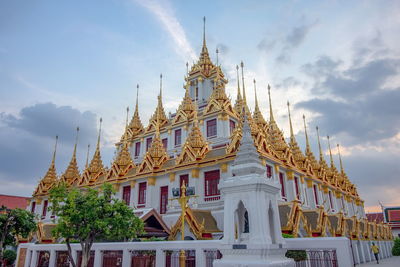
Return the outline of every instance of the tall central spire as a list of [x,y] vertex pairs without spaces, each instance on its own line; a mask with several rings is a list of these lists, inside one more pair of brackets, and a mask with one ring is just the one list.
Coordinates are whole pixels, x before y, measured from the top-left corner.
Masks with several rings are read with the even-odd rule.
[[241,100],[242,98],[240,88],[239,70],[239,66],[237,65],[236,64],[237,80],[237,101]]
[[242,82],[243,92],[243,100],[245,104],[247,103],[246,98],[245,86],[244,79],[244,64],[242,60],[240,65],[241,65]]
[[206,18],[204,15],[203,20],[203,49],[206,48],[206,36],[205,38],[206,34]]
[[305,116],[303,113],[303,120],[305,133],[306,141],[306,154],[307,156],[310,152],[311,154],[311,150],[309,141],[308,136],[306,123]]
[[272,107],[272,103],[271,99],[270,88],[271,88],[269,84],[268,85],[268,92],[269,100],[270,116],[270,122],[273,122],[274,120],[273,112]]
[[290,128],[290,138],[291,142],[295,142],[295,140],[292,124],[291,117],[290,108],[290,104],[288,100],[287,105],[288,109],[288,113]]

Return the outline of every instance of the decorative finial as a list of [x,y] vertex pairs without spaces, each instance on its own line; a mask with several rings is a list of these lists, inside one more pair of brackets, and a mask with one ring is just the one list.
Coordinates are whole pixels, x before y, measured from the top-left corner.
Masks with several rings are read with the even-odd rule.
[[344,173],[344,169],[341,156],[340,150],[340,146],[341,145],[337,144],[338,154],[339,154],[340,166],[341,172]]
[[138,83],[136,87],[137,89],[136,100],[135,111],[138,110],[138,97],[139,89],[139,85]]
[[240,66],[241,64],[242,79],[243,95],[243,99],[246,104],[246,95],[245,91],[244,76],[244,64],[242,60],[241,62]]
[[239,67],[240,66],[236,65],[237,79],[237,88],[238,86],[237,91],[238,89],[237,95],[237,99],[240,100],[241,98],[240,86],[239,71]]
[[125,122],[126,129],[128,127],[128,123],[129,111],[129,105],[126,109],[126,124]]
[[76,139],[75,142],[73,155],[76,156],[76,152],[78,140],[79,132],[80,128],[78,126],[76,130],[77,131],[76,135]]
[[330,141],[330,139],[329,134],[327,137],[329,150],[330,155],[330,159],[331,169],[334,165],[333,158],[331,150]]
[[218,59],[219,51],[217,47],[216,50],[216,65],[218,68],[219,57]]
[[100,120],[99,127],[98,138],[97,143],[96,150],[99,149],[100,143],[101,130],[102,122],[102,118],[100,118],[99,122]]
[[323,159],[323,154],[321,144],[320,142],[319,129],[317,125],[316,127],[318,142],[319,149],[320,161],[323,161],[324,157]]
[[161,100],[162,94],[162,72],[160,75],[160,93],[159,96]]
[[253,79],[254,88],[255,98],[255,110],[258,109],[258,103],[257,92],[256,83],[256,79]]
[[293,142],[294,136],[294,134],[292,125],[291,116],[290,109],[290,105],[289,101],[287,101],[288,113],[290,128],[290,137]]
[[303,120],[305,133],[306,141],[306,152],[311,152],[311,150],[308,137],[307,128],[306,123],[305,116],[303,113]]
[[188,69],[189,65],[187,61],[186,63],[186,73],[188,77],[189,75],[189,67]]
[[270,120],[271,122],[275,120],[274,119],[272,108],[272,103],[271,99],[270,88],[271,88],[269,84],[268,85],[268,93],[269,99],[270,115]]
[[56,154],[58,141],[58,135],[56,135],[55,142],[54,150],[52,160],[52,165],[56,164],[55,163]]
[[204,15],[203,20],[203,45],[205,48],[206,44],[205,32],[206,28],[206,18]]
[[86,161],[85,168],[86,170],[88,168],[89,156],[90,148],[90,144],[88,144],[87,153]]

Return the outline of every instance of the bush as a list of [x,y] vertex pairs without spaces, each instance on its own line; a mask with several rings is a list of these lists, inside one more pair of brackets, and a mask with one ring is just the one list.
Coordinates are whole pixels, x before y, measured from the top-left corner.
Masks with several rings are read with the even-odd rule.
[[295,262],[299,261],[302,261],[307,259],[307,254],[305,250],[288,250],[285,255],[288,258],[293,258]]
[[3,259],[6,261],[7,265],[11,265],[15,262],[16,258],[17,255],[15,251],[11,250],[8,250],[4,251],[3,255]]
[[295,237],[291,234],[282,233],[282,237],[285,238],[293,238]]
[[392,252],[393,256],[400,256],[400,238],[395,238],[394,241],[394,245],[392,249]]

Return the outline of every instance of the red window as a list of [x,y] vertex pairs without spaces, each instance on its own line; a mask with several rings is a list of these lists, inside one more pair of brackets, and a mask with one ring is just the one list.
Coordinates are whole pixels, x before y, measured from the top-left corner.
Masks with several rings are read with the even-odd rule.
[[167,210],[168,198],[168,186],[163,186],[161,187],[160,188],[160,214],[165,214]]
[[145,182],[141,182],[143,183],[139,183],[139,187],[138,202],[139,205],[144,205],[146,201],[146,195],[147,187],[147,183]]
[[152,137],[150,137],[146,139],[146,151],[150,148],[152,141]]
[[42,215],[42,219],[44,219],[46,217],[48,205],[48,200],[45,200],[43,206]]
[[187,174],[183,175],[180,175],[180,194],[182,194],[181,189],[182,185],[185,184],[185,187],[188,187],[189,181],[189,175]]
[[236,126],[236,125],[235,121],[231,120],[230,121],[229,123],[230,127],[230,132],[231,134],[234,130]]
[[181,129],[177,129],[176,131],[175,129],[175,146],[177,146],[181,145],[181,136],[182,132]]
[[330,190],[328,194],[329,195],[330,207],[332,210],[333,208],[333,203],[332,194]]
[[32,202],[31,208],[31,212],[34,213],[35,211],[36,206],[36,202]]
[[270,165],[266,165],[266,174],[268,178],[271,178],[272,176],[272,167]]
[[279,179],[281,186],[281,196],[285,198],[286,196],[285,188],[284,179],[284,175],[281,171],[279,174]]
[[317,185],[314,184],[313,187],[315,201],[316,205],[319,205],[319,200],[318,196]]
[[135,155],[134,153],[135,157],[139,157],[140,153],[141,142],[140,144],[140,142],[136,142],[138,143],[135,143]]
[[299,199],[300,199],[300,195],[299,184],[298,177],[295,177],[294,180],[295,184],[295,188],[296,198]]
[[131,186],[124,186],[123,189],[123,197],[122,197],[124,202],[129,206],[130,204],[131,190]]
[[168,140],[169,139],[166,138],[162,139],[162,143],[165,150],[169,149],[168,148]]
[[215,170],[213,171],[206,172],[204,173],[205,179],[205,196],[213,196],[220,195],[220,190],[219,192],[218,186],[220,178],[220,172],[219,170]]
[[216,119],[212,119],[212,120],[207,121],[207,137],[215,137],[217,134],[217,121]]

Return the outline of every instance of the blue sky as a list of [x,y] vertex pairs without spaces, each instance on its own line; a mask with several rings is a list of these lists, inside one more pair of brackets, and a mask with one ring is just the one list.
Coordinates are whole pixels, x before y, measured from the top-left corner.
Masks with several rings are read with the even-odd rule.
[[95,142],[99,116],[104,119],[103,152],[105,164],[109,164],[113,156],[113,144],[122,133],[125,119],[125,109],[134,105],[136,83],[140,84],[139,100],[142,121],[146,124],[155,106],[160,72],[164,78],[164,103],[167,111],[175,112],[184,92],[182,88],[186,62],[192,63],[200,52],[202,33],[202,17],[207,16],[206,30],[207,44],[211,55],[215,60],[215,48],[220,50],[219,60],[229,80],[227,92],[235,99],[235,65],[244,60],[248,95],[253,96],[252,78],[257,80],[259,100],[262,109],[267,117],[266,85],[271,83],[274,108],[280,127],[288,134],[286,100],[291,101],[295,129],[299,143],[305,142],[301,117],[303,113],[307,116],[310,134],[315,147],[315,125],[319,125],[323,136],[330,133],[333,145],[339,142],[342,146],[345,167],[350,177],[358,186],[361,195],[371,209],[380,201],[388,205],[400,204],[398,177],[400,168],[396,160],[400,155],[400,127],[398,102],[400,98],[399,1],[146,1],[142,0],[100,1],[16,1],[0,2],[0,184],[0,193],[29,195],[48,167],[55,135],[60,134],[59,154],[57,160],[58,173],[63,172],[71,156],[76,126],[80,125],[79,157],[84,164],[87,144]]

